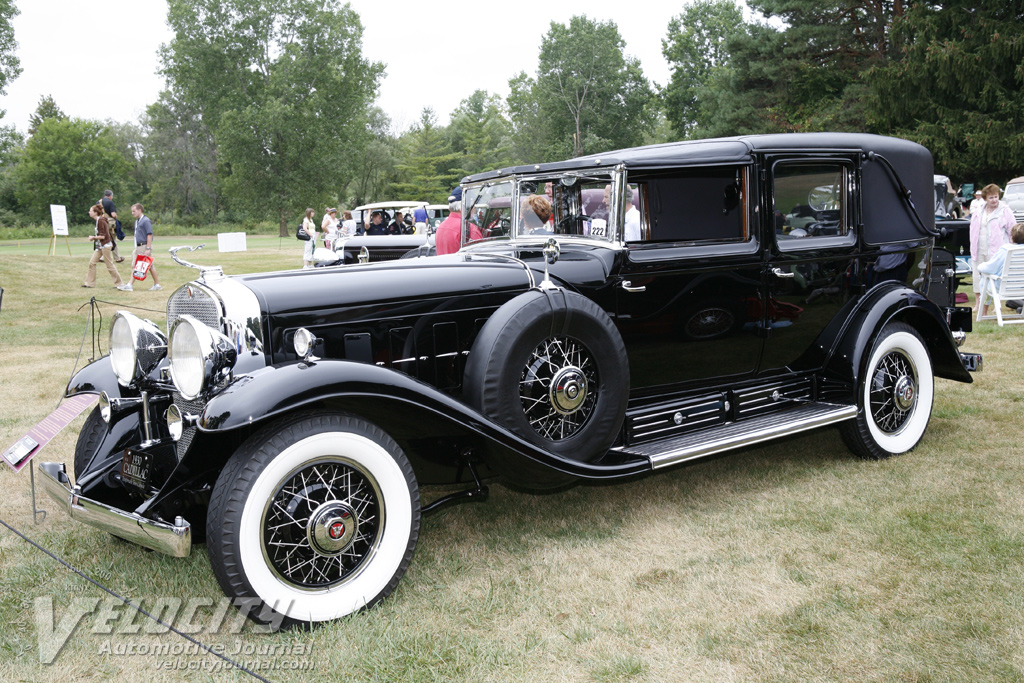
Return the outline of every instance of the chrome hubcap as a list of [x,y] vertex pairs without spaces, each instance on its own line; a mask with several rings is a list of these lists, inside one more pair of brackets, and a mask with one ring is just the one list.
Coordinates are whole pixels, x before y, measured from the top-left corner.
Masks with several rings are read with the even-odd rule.
[[550,392],[550,398],[553,408],[561,414],[570,414],[578,409],[585,402],[587,395],[587,379],[577,367],[567,367],[558,371],[552,381]]
[[582,429],[594,412],[597,396],[598,381],[596,364],[588,349],[574,338],[554,337],[542,341],[531,353],[523,369],[519,386],[519,395],[524,415],[531,427],[542,437],[555,441],[571,437]]
[[307,539],[312,549],[317,553],[324,556],[331,556],[339,554],[352,544],[357,534],[358,526],[358,519],[354,511],[348,506],[336,501],[331,501],[321,506],[311,515],[307,531]]
[[916,390],[914,381],[911,377],[903,376],[897,380],[894,392],[894,399],[898,408],[904,411],[909,410],[913,405],[916,394]]

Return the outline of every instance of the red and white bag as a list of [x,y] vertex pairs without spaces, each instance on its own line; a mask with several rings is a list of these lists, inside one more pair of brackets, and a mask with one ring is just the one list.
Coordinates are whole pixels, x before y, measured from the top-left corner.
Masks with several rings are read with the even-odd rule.
[[145,279],[153,262],[152,257],[145,255],[137,255],[133,264],[133,270],[132,277],[136,280],[141,281]]

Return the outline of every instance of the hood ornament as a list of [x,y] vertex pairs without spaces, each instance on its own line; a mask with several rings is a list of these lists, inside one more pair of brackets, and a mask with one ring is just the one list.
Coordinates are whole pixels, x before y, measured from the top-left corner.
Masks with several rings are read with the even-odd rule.
[[557,262],[560,256],[560,246],[556,239],[552,237],[546,241],[542,251],[544,258],[544,266],[545,268],[543,281],[538,285],[540,289],[557,289],[558,287],[550,280],[548,266],[553,265]]
[[205,243],[197,246],[179,246],[170,248],[168,251],[172,259],[178,264],[188,268],[196,269],[200,271],[200,279],[205,280],[209,275],[213,278],[223,278],[224,274],[221,266],[202,266],[185,261],[177,256],[177,252],[183,249],[187,249],[190,252],[196,251],[205,247]]

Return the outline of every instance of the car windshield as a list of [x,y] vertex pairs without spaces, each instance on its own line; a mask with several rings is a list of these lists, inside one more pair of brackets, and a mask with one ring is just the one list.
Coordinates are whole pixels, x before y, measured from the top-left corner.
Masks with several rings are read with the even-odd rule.
[[550,178],[532,178],[520,180],[516,221],[516,234],[522,238],[548,234],[598,239],[602,241],[609,241],[615,237],[611,219],[613,188],[611,175],[594,175],[565,174]]
[[1013,196],[1024,195],[1024,183],[1008,184],[1005,190],[1004,197],[1008,196],[1013,195]]
[[510,238],[511,214],[511,198],[514,187],[512,180],[508,179],[500,182],[486,183],[482,185],[465,187],[463,199],[463,245],[488,239],[506,239]]

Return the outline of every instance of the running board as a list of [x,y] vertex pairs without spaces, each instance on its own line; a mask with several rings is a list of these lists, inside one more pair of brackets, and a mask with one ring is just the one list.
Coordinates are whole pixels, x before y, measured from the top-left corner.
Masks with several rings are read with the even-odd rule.
[[855,418],[857,414],[857,406],[820,403],[809,403],[786,411],[762,415],[754,418],[706,429],[665,440],[611,449],[624,454],[647,458],[653,469],[657,469],[816,428]]

